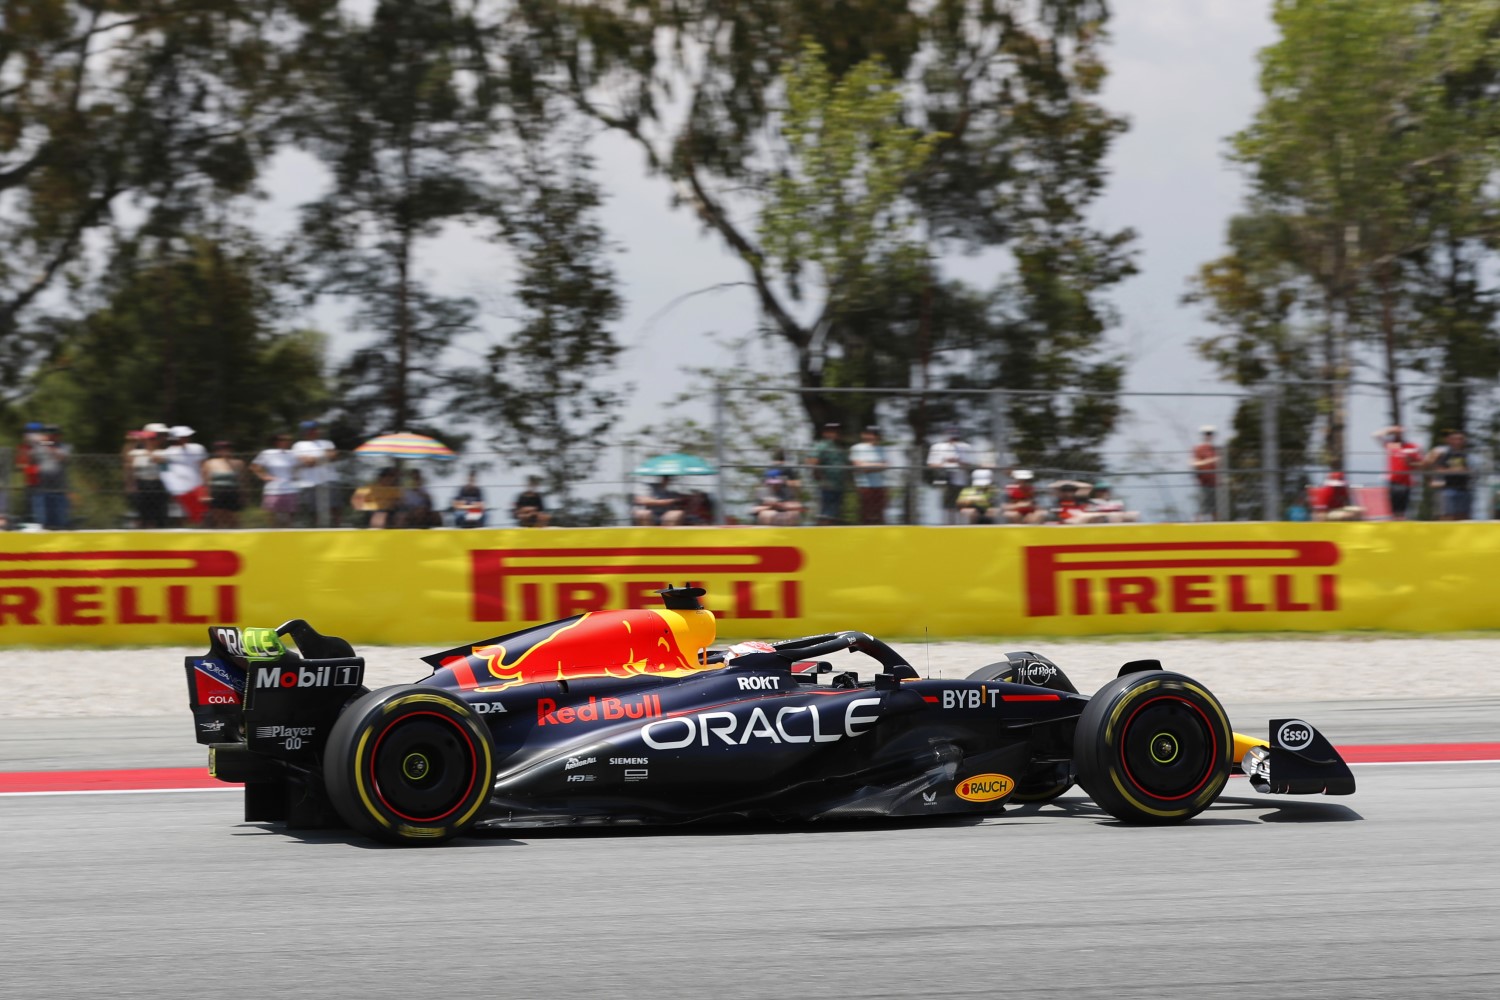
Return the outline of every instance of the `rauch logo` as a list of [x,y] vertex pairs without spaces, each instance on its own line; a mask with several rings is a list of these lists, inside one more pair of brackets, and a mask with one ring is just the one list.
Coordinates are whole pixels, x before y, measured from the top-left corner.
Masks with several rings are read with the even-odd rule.
[[1339,606],[1338,574],[1316,570],[1334,567],[1340,560],[1339,546],[1328,541],[1223,541],[1029,546],[1024,549],[1026,616],[1031,617],[1224,612],[1302,612],[1337,611]]
[[237,586],[230,581],[240,573],[241,556],[229,550],[135,550],[112,551],[0,553],[0,626],[206,624],[212,621],[234,621],[237,617]]
[[800,618],[800,581],[791,575],[803,567],[802,550],[789,546],[729,546],[707,547],[573,548],[479,550],[472,551],[472,616],[474,621],[544,621],[609,609],[660,609],[659,589],[688,580],[700,585],[709,580],[707,605],[718,617],[740,619]]

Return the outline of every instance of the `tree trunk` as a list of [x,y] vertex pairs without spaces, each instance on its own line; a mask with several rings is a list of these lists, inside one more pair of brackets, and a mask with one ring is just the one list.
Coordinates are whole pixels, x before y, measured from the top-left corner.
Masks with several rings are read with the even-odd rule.
[[1397,425],[1403,424],[1397,357],[1397,336],[1395,320],[1392,266],[1387,265],[1381,269],[1380,288],[1382,340],[1384,348],[1385,377],[1389,406],[1390,424]]

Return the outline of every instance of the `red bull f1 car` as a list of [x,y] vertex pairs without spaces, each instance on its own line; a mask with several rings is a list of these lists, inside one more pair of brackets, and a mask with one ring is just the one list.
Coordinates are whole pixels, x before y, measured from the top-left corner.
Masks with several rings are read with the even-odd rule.
[[[1326,738],[1303,720],[1272,720],[1268,740],[1235,734],[1220,703],[1204,686],[1151,660],[1132,661],[1091,697],[1079,693],[1056,663],[1034,652],[1015,652],[961,680],[925,679],[892,646],[854,630],[716,649],[714,618],[701,604],[702,589],[689,586],[662,590],[662,609],[590,612],[425,656],[433,672],[415,683],[369,691],[363,685],[364,662],[348,643],[294,619],[278,628],[211,627],[209,652],[184,662],[198,741],[209,746],[209,771],[223,781],[244,783],[245,819],[306,828],[341,826],[392,844],[432,844],[481,828],[589,824],[673,824],[729,819],[809,821],[998,814],[1010,803],[1048,801],[1077,784],[1103,809],[1126,824],[1186,822],[1210,805],[1237,771],[1262,793],[1352,793],[1353,775]],[[845,652],[864,653],[878,668],[870,675],[839,669],[826,657]]]

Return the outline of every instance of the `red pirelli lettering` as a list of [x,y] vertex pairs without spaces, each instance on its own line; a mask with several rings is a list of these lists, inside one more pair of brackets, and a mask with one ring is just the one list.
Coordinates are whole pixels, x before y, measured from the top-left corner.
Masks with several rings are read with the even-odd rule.
[[[1213,542],[1128,543],[1027,546],[1023,555],[1026,614],[1030,617],[1048,617],[1066,613],[1085,616],[1102,612],[1111,615],[1135,614],[1274,611],[1285,612],[1330,611],[1338,609],[1337,575],[1323,572],[1312,579],[1291,571],[1331,567],[1341,561],[1338,546],[1331,541],[1217,541]],[[1146,577],[1141,570],[1179,570],[1186,571]],[[1095,597],[1096,586],[1102,588],[1102,609]],[[1065,596],[1072,607],[1064,611]]]
[[[800,549],[790,546],[702,546],[692,547],[568,548],[546,549],[488,549],[471,551],[472,618],[476,621],[533,621],[614,607],[659,608],[658,590],[665,588],[667,582],[700,581],[707,577],[730,578],[729,586],[721,589],[730,597],[734,618],[800,617],[800,593],[797,579],[766,580],[800,571],[805,560]],[[771,587],[768,599],[781,605],[774,608],[761,603],[760,581]],[[551,609],[543,605],[550,596]],[[557,582],[543,586],[549,578]]]

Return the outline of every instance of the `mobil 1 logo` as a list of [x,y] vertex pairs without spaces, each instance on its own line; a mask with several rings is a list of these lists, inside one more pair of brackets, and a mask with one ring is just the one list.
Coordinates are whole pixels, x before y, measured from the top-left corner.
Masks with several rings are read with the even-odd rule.
[[295,663],[284,667],[277,665],[255,667],[255,685],[256,690],[273,689],[348,687],[359,686],[363,669],[354,665],[321,665],[313,667]]

